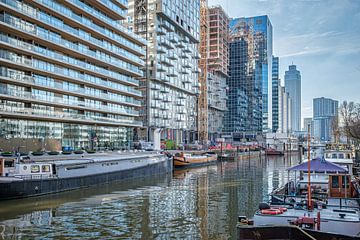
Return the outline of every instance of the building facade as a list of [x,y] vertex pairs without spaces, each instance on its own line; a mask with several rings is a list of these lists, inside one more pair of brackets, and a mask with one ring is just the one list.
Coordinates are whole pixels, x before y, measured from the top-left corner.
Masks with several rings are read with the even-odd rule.
[[313,118],[304,118],[304,124],[303,131],[308,132],[308,126],[310,126],[310,134],[313,138],[314,134],[314,123]]
[[291,121],[292,131],[300,131],[301,129],[301,76],[300,71],[296,69],[296,65],[290,65],[288,70],[285,73],[285,86],[286,90],[289,94],[289,95],[292,100],[292,114],[291,112],[292,117]]
[[279,90],[280,86],[279,69],[279,57],[274,57],[273,55],[272,60],[272,132],[276,133],[278,131],[279,127],[279,98],[280,94]]
[[187,0],[183,1],[161,0],[129,0],[129,26],[136,33],[148,40],[148,44],[146,56],[146,75],[141,84],[141,89],[145,97],[144,106],[141,113],[144,117],[144,122],[148,129],[148,139],[152,141],[152,135],[153,131],[161,131],[161,138],[174,140],[179,143],[192,141],[197,129],[197,101],[199,84],[198,81],[198,75],[200,71],[198,67],[199,53],[198,49],[200,26],[200,1]]
[[[272,63],[272,26],[267,16],[259,16],[257,17],[232,19],[229,24],[230,32],[230,56],[229,77],[227,83],[229,87],[228,100],[227,104],[228,110],[226,117],[226,132],[235,133],[235,134],[240,132],[246,135],[257,135],[272,129]],[[244,119],[241,115],[241,106],[237,104],[245,100],[248,101]],[[246,96],[246,98],[240,99],[241,96]]]
[[323,141],[331,141],[333,137],[333,125],[338,118],[338,101],[327,98],[321,97],[323,98],[317,98],[313,99],[313,110],[314,132],[314,136],[316,140]]
[[291,109],[292,101],[289,95],[286,91],[284,86],[280,86],[279,91],[279,127],[277,132],[282,133],[290,134],[291,132]]
[[0,146],[10,151],[19,148],[30,150],[59,150],[63,147],[72,148],[118,148],[128,146],[132,141],[134,128],[142,127],[142,123],[137,120],[141,103],[142,93],[136,89],[139,85],[138,78],[142,78],[144,62],[141,58],[146,54],[142,47],[146,45],[145,40],[134,34],[120,24],[119,20],[126,19],[127,1],[83,1],[77,0],[60,2],[52,0],[40,1],[25,1],[9,0],[0,2],[0,115]]
[[225,110],[227,110],[226,106],[227,94],[227,87],[226,83],[228,75],[229,56],[228,49],[228,34],[229,18],[223,9],[220,6],[210,7],[208,11],[209,17],[209,52],[208,56],[203,56],[208,58],[208,77],[207,81],[208,85],[208,126],[209,140],[214,140],[218,137],[220,137],[220,133],[223,131]]

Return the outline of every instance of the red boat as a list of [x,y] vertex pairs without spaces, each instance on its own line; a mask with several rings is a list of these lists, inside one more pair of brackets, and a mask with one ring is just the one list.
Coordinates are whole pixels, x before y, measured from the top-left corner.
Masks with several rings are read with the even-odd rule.
[[282,151],[271,148],[267,148],[265,151],[265,154],[268,155],[284,155],[284,152]]

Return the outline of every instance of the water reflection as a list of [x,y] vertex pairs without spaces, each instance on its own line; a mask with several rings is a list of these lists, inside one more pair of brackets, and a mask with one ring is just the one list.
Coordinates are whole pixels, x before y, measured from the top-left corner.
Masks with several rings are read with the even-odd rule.
[[117,184],[106,185],[44,197],[1,202],[0,211],[0,224],[5,226],[4,237],[9,238],[26,239],[31,238],[38,239],[62,237],[69,238],[92,238],[157,239],[179,238],[184,239],[235,239],[235,228],[238,215],[244,215],[251,216],[257,208],[259,202],[266,200],[269,192],[287,181],[287,173],[286,168],[299,162],[297,156],[287,156],[227,162],[220,162],[216,165],[209,166],[195,169],[176,171],[173,176],[163,176]]

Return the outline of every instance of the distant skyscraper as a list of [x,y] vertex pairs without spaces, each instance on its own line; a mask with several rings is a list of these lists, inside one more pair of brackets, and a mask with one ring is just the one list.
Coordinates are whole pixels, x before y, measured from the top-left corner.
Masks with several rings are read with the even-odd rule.
[[314,127],[313,129],[314,125],[313,118],[304,118],[304,126],[303,131],[306,131],[307,133],[308,129],[308,125],[310,125],[310,135],[313,136],[314,134]]
[[280,86],[279,71],[279,57],[274,57],[273,55],[272,60],[272,132],[277,132],[279,127],[279,90]]
[[281,86],[279,88],[279,125],[278,132],[283,133],[289,133],[289,132],[291,128],[291,120],[290,122],[291,117],[291,113],[292,103],[291,98],[290,98],[288,93],[285,91],[285,87]]
[[289,70],[285,72],[285,88],[289,95],[292,100],[291,125],[292,129],[290,130],[295,131],[300,131],[301,129],[301,77],[300,73],[301,72],[296,69],[296,65],[289,65]]
[[[267,16],[258,16],[256,17],[231,19],[230,24],[230,62],[228,84],[229,88],[228,111],[226,117],[225,130],[232,133],[243,132],[255,134],[265,131],[272,131],[272,87],[271,74],[272,70],[271,66],[272,58],[272,26]],[[244,100],[248,101],[246,109],[245,118],[242,117],[241,104]]]
[[323,98],[317,98],[313,99],[313,109],[314,131],[314,136],[317,140],[324,141],[331,141],[332,137],[332,125],[334,121],[334,120],[338,118],[338,101],[327,98],[321,97]]

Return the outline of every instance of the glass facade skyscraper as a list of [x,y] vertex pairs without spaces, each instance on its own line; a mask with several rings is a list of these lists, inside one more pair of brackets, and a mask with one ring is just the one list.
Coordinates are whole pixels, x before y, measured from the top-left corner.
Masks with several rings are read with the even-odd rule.
[[146,54],[142,47],[146,45],[146,41],[121,25],[119,20],[126,19],[127,1],[82,1],[78,0],[64,1],[46,0],[30,1],[2,0],[0,4],[0,100],[0,122],[1,146],[8,148],[21,146],[33,150],[41,149],[58,150],[62,147],[81,148],[112,148],[125,147],[131,142],[134,128],[143,126],[138,120],[142,94],[136,89],[140,84],[137,79],[142,77],[144,62],[141,58]]
[[313,99],[313,121],[314,127],[313,125],[314,136],[316,140],[323,141],[332,141],[332,127],[334,122],[338,117],[338,101],[327,98],[321,97],[323,98],[317,98]]
[[288,70],[285,73],[285,88],[289,95],[292,101],[291,123],[292,131],[300,131],[301,129],[301,78],[300,71],[296,69],[296,65],[290,65]]
[[279,90],[280,86],[279,71],[279,57],[274,57],[273,55],[272,60],[272,132],[277,132],[279,129],[279,120],[280,122],[279,115],[279,97],[280,93]]
[[[228,111],[226,115],[226,127],[225,131],[234,133],[239,132],[246,132],[253,135],[272,130],[272,39],[272,26],[267,16],[259,16],[255,17],[231,19],[230,24],[230,60],[228,84],[229,88]],[[247,104],[242,104],[245,100]],[[240,97],[247,96],[244,98]]]

